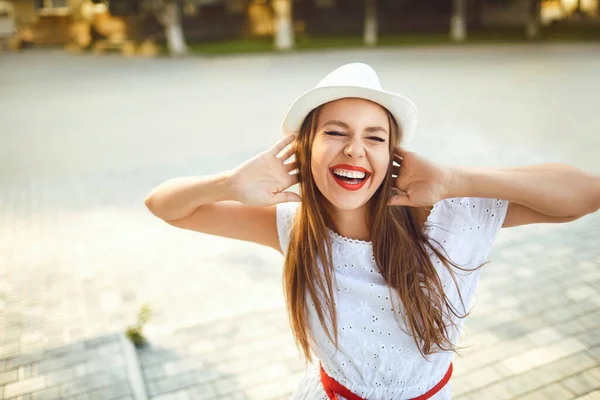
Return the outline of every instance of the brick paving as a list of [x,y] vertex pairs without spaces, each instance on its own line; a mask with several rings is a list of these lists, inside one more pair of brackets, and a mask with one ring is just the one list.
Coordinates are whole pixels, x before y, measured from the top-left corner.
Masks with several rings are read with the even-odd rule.
[[[121,336],[142,304],[148,303],[155,315],[146,329],[152,344],[138,352],[141,378],[150,399],[287,399],[299,382],[304,370],[288,328],[281,287],[281,256],[272,249],[175,229],[152,217],[143,207],[144,194],[161,181],[176,175],[209,173],[233,167],[277,140],[280,119],[290,102],[324,73],[345,62],[360,60],[375,65],[385,86],[411,96],[421,110],[419,133],[412,148],[438,161],[466,165],[501,166],[563,160],[599,175],[600,121],[600,45],[513,46],[374,50],[173,60],[147,60],[68,55],[53,51],[4,56],[0,69],[0,373],[0,399],[135,399],[132,365]],[[467,319],[462,344],[468,346],[456,360],[452,385],[455,399],[600,399],[600,215],[596,214],[568,224],[530,226],[503,230],[484,270],[473,312]]]

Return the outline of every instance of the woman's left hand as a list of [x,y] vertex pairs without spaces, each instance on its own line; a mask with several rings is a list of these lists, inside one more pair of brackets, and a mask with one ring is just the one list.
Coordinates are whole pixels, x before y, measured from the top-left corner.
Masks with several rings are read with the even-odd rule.
[[452,169],[435,163],[413,152],[408,151],[398,146],[394,150],[394,161],[401,166],[393,166],[393,175],[397,176],[394,180],[394,187],[401,192],[397,195],[392,196],[389,200],[388,205],[419,207],[431,206],[443,199],[447,197],[452,179]]

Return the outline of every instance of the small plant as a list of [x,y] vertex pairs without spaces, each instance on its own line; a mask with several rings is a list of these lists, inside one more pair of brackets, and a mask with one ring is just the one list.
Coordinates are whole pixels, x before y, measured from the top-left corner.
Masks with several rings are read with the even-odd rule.
[[149,306],[146,304],[140,307],[137,317],[137,322],[135,325],[127,327],[126,333],[127,337],[133,342],[136,347],[140,347],[146,344],[147,340],[143,334],[143,327],[150,319],[151,312]]

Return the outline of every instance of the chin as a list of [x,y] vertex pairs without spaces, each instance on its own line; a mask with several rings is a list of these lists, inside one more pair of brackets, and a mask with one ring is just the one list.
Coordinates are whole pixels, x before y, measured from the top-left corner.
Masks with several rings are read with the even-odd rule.
[[359,209],[367,205],[371,199],[374,193],[366,193],[362,195],[351,194],[341,193],[335,193],[330,191],[323,195],[331,205],[332,204],[337,210],[351,211]]
[[364,206],[368,203],[368,199],[364,201],[359,201],[361,202],[343,200],[341,201],[330,199],[328,197],[328,200],[336,209],[346,211],[351,211],[359,209]]
[[[357,191],[351,191],[341,188],[330,176],[328,180],[322,181],[314,181],[317,187],[321,193],[330,204],[338,210],[351,211],[359,209],[366,206],[372,198],[376,191],[376,189],[382,182],[377,183],[375,188],[371,187],[374,182],[367,182],[367,186]],[[369,179],[373,179],[372,175]]]

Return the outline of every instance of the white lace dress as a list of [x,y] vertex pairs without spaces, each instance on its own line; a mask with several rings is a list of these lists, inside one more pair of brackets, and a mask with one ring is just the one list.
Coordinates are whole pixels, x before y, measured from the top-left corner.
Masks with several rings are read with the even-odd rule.
[[[290,400],[328,400],[319,376],[319,360],[328,375],[361,397],[370,400],[392,400],[409,399],[424,394],[443,378],[452,359],[452,352],[437,353],[426,359],[419,353],[413,338],[399,327],[391,307],[390,292],[376,266],[370,242],[349,239],[329,230],[333,246],[332,252],[337,284],[334,288],[340,351],[336,351],[321,326],[309,296],[309,328],[315,339],[310,348],[317,359],[307,371]],[[508,201],[483,198],[455,198],[441,201],[434,206],[424,226],[424,231],[429,237],[438,241],[453,261],[464,268],[475,268],[486,262],[493,242],[502,225],[508,206]],[[290,229],[299,203],[282,203],[277,205],[277,227],[282,250],[287,253]],[[465,307],[469,310],[482,269],[466,272],[454,268]],[[431,251],[430,256],[444,286],[445,293],[456,309],[463,312],[457,289],[446,268]],[[433,399],[451,399],[451,387],[449,382]],[[453,343],[457,343],[460,328],[465,319],[458,319],[458,330],[452,332]],[[399,296],[394,292],[395,312],[399,312]]]

